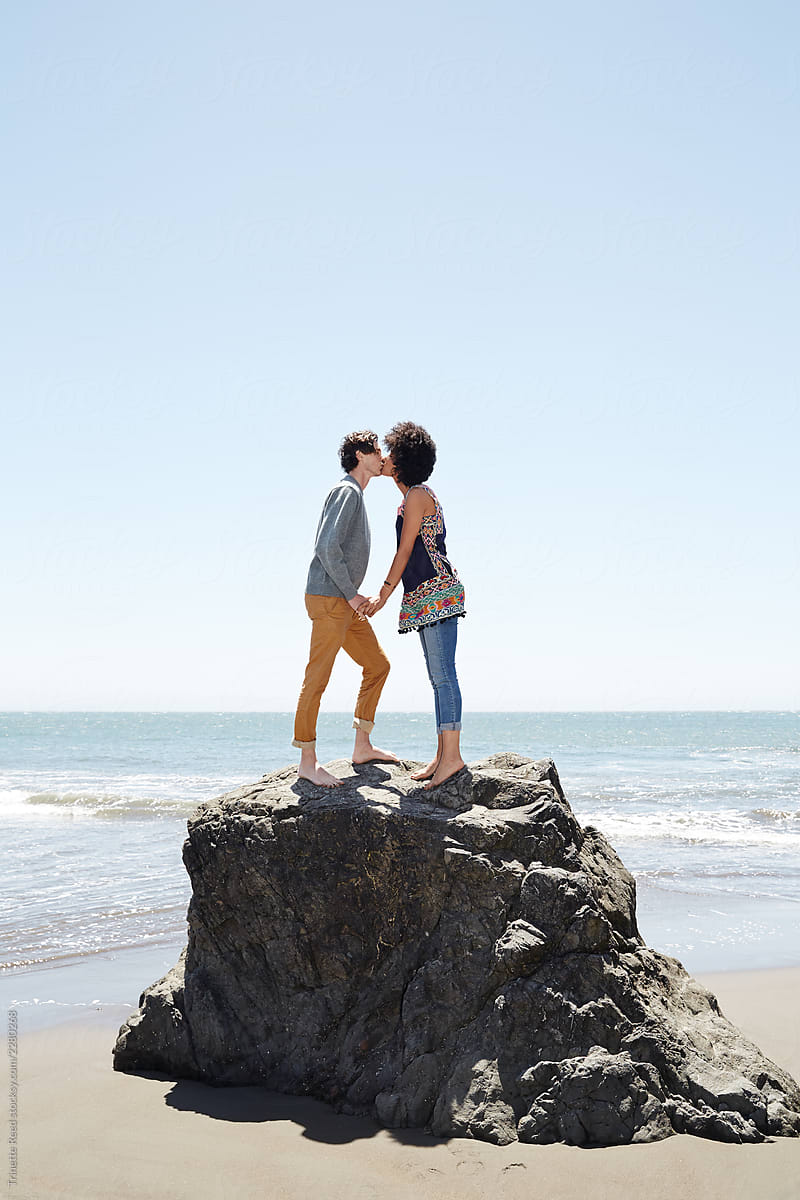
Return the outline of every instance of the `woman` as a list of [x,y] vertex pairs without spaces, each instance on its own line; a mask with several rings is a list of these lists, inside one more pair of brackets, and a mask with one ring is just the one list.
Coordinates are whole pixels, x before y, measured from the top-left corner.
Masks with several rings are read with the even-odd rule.
[[438,787],[464,768],[460,747],[462,703],[455,667],[458,616],[464,616],[464,589],[446,557],[444,515],[434,492],[425,483],[431,474],[436,460],[435,442],[424,428],[409,421],[396,424],[384,438],[388,453],[384,460],[383,473],[393,477],[404,498],[396,522],[398,549],[379,594],[364,610],[368,617],[382,607],[402,579],[404,591],[399,620],[399,633],[418,630],[434,695],[438,743],[435,757],[422,769],[412,774],[413,779],[427,780],[426,789]]

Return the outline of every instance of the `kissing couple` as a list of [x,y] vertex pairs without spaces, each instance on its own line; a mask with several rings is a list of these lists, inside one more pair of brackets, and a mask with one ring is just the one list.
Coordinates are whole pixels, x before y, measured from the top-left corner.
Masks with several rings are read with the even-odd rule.
[[[324,503],[306,585],[305,606],[312,625],[309,657],[296,711],[293,745],[302,751],[297,775],[327,789],[343,784],[317,762],[316,729],[319,707],[337,655],[342,648],[362,669],[362,680],[355,706],[353,764],[399,761],[396,755],[371,745],[378,702],[390,670],[389,660],[378,641],[370,621],[402,582],[403,592],[399,616],[399,634],[417,631],[434,697],[437,749],[426,766],[411,774],[429,789],[438,787],[464,768],[460,747],[462,703],[455,665],[458,618],[465,615],[463,586],[446,556],[444,514],[436,495],[427,483],[436,464],[436,445],[424,427],[409,421],[396,424],[384,438],[386,453],[381,450],[376,433],[367,430],[350,433],[342,440],[339,455],[344,476],[330,491]],[[370,560],[370,529],[363,495],[372,477],[391,476],[403,496],[396,519],[397,550],[378,594],[370,598],[359,592]]]

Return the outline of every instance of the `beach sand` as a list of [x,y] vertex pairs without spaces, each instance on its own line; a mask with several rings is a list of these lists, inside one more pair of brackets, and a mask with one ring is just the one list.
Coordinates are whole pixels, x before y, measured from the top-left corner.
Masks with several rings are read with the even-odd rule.
[[[115,1007],[46,1029],[26,1032],[21,1011],[18,1044],[18,1174],[8,1194],[24,1200],[112,1200],[116,1198],[268,1200],[482,1200],[487,1197],[599,1200],[624,1197],[671,1198],[798,1200],[800,1196],[800,1139],[780,1139],[759,1145],[733,1146],[680,1135],[649,1145],[590,1150],[562,1146],[536,1147],[514,1144],[501,1148],[470,1140],[432,1138],[419,1131],[382,1129],[370,1120],[337,1115],[321,1102],[275,1094],[257,1087],[215,1088],[198,1083],[120,1074],[112,1070],[111,1050],[127,1009]],[[800,968],[699,976],[717,996],[725,1014],[773,1060],[800,1078]],[[9,1057],[5,1056],[5,1093],[9,1095]]]

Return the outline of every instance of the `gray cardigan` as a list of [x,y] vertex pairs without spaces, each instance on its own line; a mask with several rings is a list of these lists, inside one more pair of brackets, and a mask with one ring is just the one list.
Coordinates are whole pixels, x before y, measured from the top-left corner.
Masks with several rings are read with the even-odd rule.
[[307,595],[340,596],[349,601],[357,594],[366,573],[370,549],[370,531],[362,489],[352,476],[348,475],[334,486],[326,498],[316,534],[315,551],[309,570],[306,588]]

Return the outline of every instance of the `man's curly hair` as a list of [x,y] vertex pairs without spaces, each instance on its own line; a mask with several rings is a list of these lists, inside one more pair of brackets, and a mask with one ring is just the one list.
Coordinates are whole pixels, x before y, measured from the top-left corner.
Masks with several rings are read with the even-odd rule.
[[350,433],[344,438],[340,446],[339,453],[342,468],[349,473],[358,465],[356,451],[360,451],[365,454],[370,454],[374,452],[377,439],[377,434],[369,430],[363,430]]
[[396,423],[384,438],[385,445],[391,454],[396,476],[400,482],[409,487],[422,483],[430,477],[436,461],[436,445],[429,433],[421,426],[409,421]]

